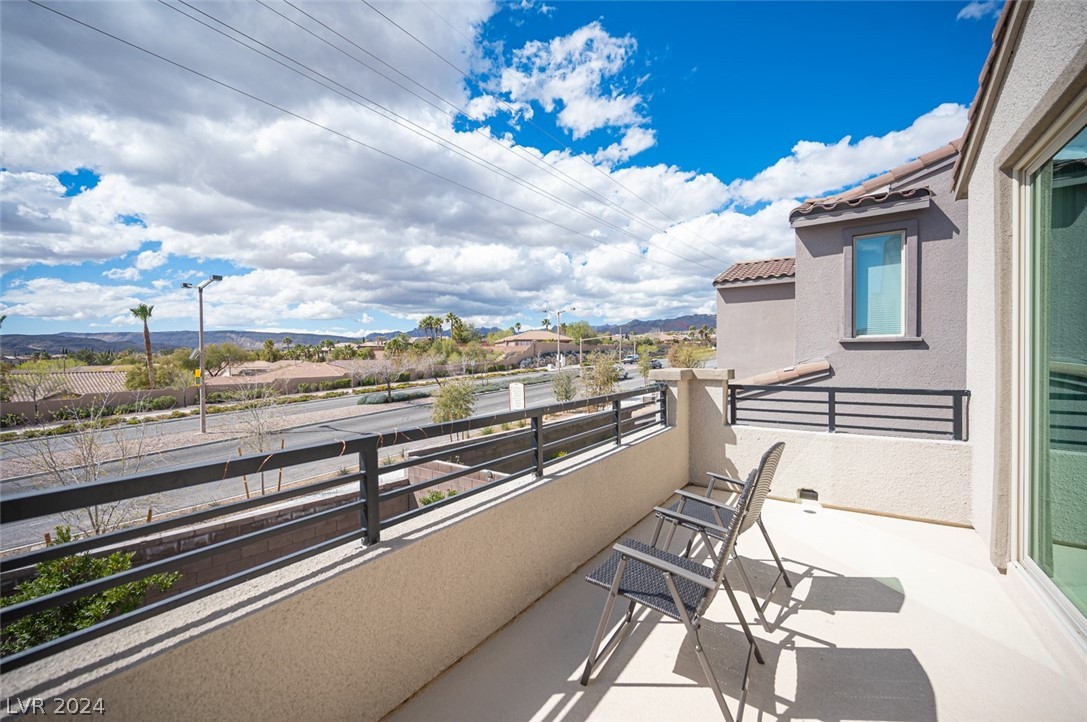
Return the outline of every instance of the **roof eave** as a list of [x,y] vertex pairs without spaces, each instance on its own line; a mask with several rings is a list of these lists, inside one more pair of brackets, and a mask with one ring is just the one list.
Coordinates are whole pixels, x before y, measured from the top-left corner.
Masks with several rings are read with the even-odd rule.
[[1013,55],[1014,38],[1018,38],[1032,1],[1008,0],[999,17],[993,33],[993,45],[981,71],[978,90],[972,102],[962,146],[958,159],[952,173],[952,190],[956,201],[968,198],[968,184],[977,161],[979,150],[977,139],[983,136],[990,122],[995,107],[997,91],[1002,85]]

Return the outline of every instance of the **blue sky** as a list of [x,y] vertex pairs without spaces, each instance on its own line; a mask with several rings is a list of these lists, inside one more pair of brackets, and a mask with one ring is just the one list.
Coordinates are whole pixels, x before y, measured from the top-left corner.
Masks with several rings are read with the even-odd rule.
[[[538,325],[545,309],[577,307],[563,318],[600,323],[713,311],[712,278],[732,262],[793,253],[787,213],[801,199],[845,188],[959,137],[1000,5],[989,2],[696,2],[349,3],[253,4],[76,3],[42,2],[70,19],[28,3],[2,2],[2,118],[4,130],[0,308],[6,333],[133,331],[140,326],[127,310],[139,303],[153,304],[152,330],[194,329],[196,302],[180,283],[224,275],[206,294],[206,327],[341,334],[411,329],[422,315],[454,312],[481,326]],[[253,44],[237,32],[259,41],[265,57],[229,38]]]

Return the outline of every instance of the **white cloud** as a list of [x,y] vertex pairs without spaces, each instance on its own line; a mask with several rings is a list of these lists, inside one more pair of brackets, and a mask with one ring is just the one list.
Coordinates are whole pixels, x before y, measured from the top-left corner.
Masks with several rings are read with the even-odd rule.
[[159,267],[168,262],[169,254],[162,251],[145,251],[138,254],[134,264],[136,269],[143,271],[151,270]]
[[842,188],[889,169],[958,138],[965,128],[967,108],[947,102],[920,117],[904,130],[890,132],[882,136],[868,136],[854,143],[849,135],[832,144],[801,140],[794,146],[792,155],[781,159],[752,178],[734,181],[730,186],[730,195],[743,205],[786,198],[800,199]]
[[968,19],[979,20],[984,18],[989,15],[995,15],[999,14],[1002,3],[992,0],[973,0],[959,10],[957,17],[958,20]]
[[617,86],[630,55],[636,48],[636,41],[630,36],[620,38],[609,35],[599,23],[595,21],[566,36],[558,37],[546,42],[532,41],[513,53],[513,65],[501,71],[500,88],[516,102],[536,101],[549,113],[561,104],[556,120],[559,126],[571,131],[574,139],[579,139],[598,129],[610,126],[625,128],[642,124],[646,120],[639,111],[644,99],[638,93],[622,94]]
[[115,280],[124,280],[135,281],[140,279],[141,275],[140,271],[136,268],[133,268],[120,269],[112,269],[105,271],[102,275],[107,278]]

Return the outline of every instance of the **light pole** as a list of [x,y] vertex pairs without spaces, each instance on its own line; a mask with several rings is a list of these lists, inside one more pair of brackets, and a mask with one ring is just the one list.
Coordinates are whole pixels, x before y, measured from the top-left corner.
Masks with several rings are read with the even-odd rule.
[[[561,324],[561,315],[567,312],[576,310],[575,306],[571,308],[554,311],[556,318],[556,367],[565,367],[564,358],[561,354],[561,338],[560,334]],[[542,311],[545,314],[549,313],[546,309]]]
[[[223,280],[221,275],[213,275],[206,280],[195,286],[198,292],[198,309],[199,319],[198,334],[199,356],[199,396],[200,434],[206,433],[206,404],[205,381],[205,358],[203,312],[203,292],[205,288],[214,282]],[[189,289],[194,287],[192,283],[181,283],[182,287]]]

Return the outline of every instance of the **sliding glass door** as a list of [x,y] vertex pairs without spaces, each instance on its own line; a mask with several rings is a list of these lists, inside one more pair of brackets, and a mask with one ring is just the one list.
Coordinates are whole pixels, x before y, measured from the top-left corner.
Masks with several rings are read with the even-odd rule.
[[1031,391],[1029,522],[1028,554],[1080,612],[1087,616],[1087,127],[1083,129],[1030,177],[1032,225],[1030,243],[1032,256]]

